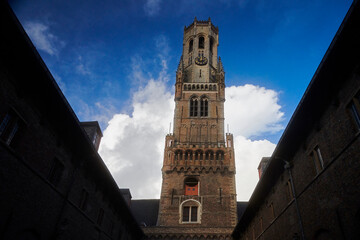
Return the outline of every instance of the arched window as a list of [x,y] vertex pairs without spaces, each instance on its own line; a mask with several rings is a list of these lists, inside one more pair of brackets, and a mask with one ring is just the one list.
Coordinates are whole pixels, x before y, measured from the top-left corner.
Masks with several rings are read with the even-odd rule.
[[192,99],[191,97],[190,104],[190,117],[194,117],[198,116],[198,98],[197,100],[194,96]]
[[192,160],[192,151],[191,150],[187,150],[185,153],[185,160]]
[[216,160],[224,160],[224,152],[222,151],[217,151],[216,154]]
[[181,219],[180,219],[182,223],[199,223],[200,221],[200,215],[201,211],[200,208],[200,204],[198,201],[192,200],[186,200],[180,205],[181,211]]
[[205,160],[214,160],[214,155],[213,151],[209,150],[207,152],[206,150],[205,156]]
[[197,150],[195,153],[195,160],[202,160],[203,158],[203,152],[201,150]]
[[199,37],[199,43],[198,48],[200,49],[204,49],[204,44],[205,40],[204,42],[204,37]]
[[184,184],[185,192],[184,190],[185,195],[190,196],[197,196],[199,193],[199,185],[198,180],[194,177],[187,177],[184,182]]
[[175,160],[182,160],[182,151],[181,150],[177,150],[175,153]]
[[203,97],[201,100],[200,107],[200,116],[204,117],[208,116],[208,102],[207,98]]
[[189,53],[193,51],[193,40],[190,40],[189,43]]
[[214,152],[212,151],[210,151],[210,160],[214,160]]

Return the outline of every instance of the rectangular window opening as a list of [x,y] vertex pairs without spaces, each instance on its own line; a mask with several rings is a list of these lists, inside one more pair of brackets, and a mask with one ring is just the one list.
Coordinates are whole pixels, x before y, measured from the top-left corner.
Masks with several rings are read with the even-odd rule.
[[102,208],[101,207],[98,214],[97,223],[100,227],[101,226],[103,219],[104,213],[104,209]]
[[198,207],[196,206],[192,206],[191,209],[191,222],[197,222],[197,217],[198,213],[197,215],[198,209]]
[[183,210],[183,222],[189,222],[189,217],[190,207],[184,207]]
[[48,180],[55,186],[57,186],[59,183],[63,174],[64,170],[64,165],[56,158],[55,157],[51,168],[51,169],[49,173]]
[[86,210],[87,203],[88,199],[88,192],[84,189],[82,190],[81,199],[79,204],[79,208],[84,211],[85,210]]
[[318,146],[316,147],[315,147],[312,153],[312,155],[313,161],[315,166],[316,174],[318,174],[323,170],[324,166],[324,164],[320,149]]
[[[358,100],[355,97],[351,103],[350,108],[355,122],[358,129],[359,131],[360,129],[360,108]],[[359,95],[360,97],[360,94]]]
[[0,139],[4,141],[8,146],[12,145],[19,134],[19,133],[24,125],[23,121],[22,120],[14,110],[11,110],[5,114],[2,118],[2,120],[0,117]]

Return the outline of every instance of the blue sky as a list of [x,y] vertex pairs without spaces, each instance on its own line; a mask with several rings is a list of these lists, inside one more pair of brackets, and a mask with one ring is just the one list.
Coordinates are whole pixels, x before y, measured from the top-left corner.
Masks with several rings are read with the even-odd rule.
[[[243,0],[193,1],[187,0],[169,1],[161,0],[83,1],[37,0],[29,1],[10,1],[12,8],[29,35],[74,110],[81,121],[99,120],[104,134],[101,155],[112,172],[120,187],[130,187],[136,198],[156,198],[161,184],[161,166],[164,138],[173,114],[173,89],[176,68],[181,55],[183,27],[192,23],[195,16],[200,20],[207,20],[210,16],[214,25],[219,27],[219,51],[226,73],[226,83],[229,92],[227,107],[238,114],[227,111],[231,130],[238,139],[237,153],[238,185],[242,184],[240,173],[252,168],[253,181],[247,189],[238,187],[238,199],[247,200],[256,184],[256,168],[261,155],[270,155],[342,21],[352,1],[348,0]],[[140,181],[135,179],[125,182],[129,177],[124,169],[140,169],[151,172]],[[145,149],[138,154],[131,155],[139,145]],[[144,190],[143,182],[152,182],[152,186]],[[243,148],[252,149],[254,153],[242,152]],[[163,114],[151,115],[161,110]],[[244,161],[244,155],[252,157]],[[243,116],[253,116],[246,120]]]

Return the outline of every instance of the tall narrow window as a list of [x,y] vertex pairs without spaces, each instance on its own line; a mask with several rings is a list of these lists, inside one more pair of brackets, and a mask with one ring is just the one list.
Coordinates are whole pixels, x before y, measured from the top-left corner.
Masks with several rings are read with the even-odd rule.
[[23,123],[18,115],[13,111],[9,111],[1,120],[0,118],[0,139],[2,139],[7,145],[11,145],[14,141],[15,137],[17,136],[19,131],[22,127]]
[[222,151],[217,151],[216,154],[216,160],[223,160],[224,158],[224,152]]
[[350,109],[353,115],[354,120],[359,131],[360,129],[360,93],[358,93],[353,99],[350,105]]
[[354,102],[352,102],[351,105],[351,110],[355,121],[358,129],[360,129],[360,115],[356,106]]
[[211,36],[210,41],[210,50],[209,48],[211,55],[213,51],[214,40]]
[[204,37],[199,37],[199,43],[198,48],[200,49],[204,49],[204,44],[205,40]]
[[48,180],[55,186],[57,186],[59,183],[63,174],[64,169],[64,165],[58,160],[60,159],[54,158],[51,169],[48,176]]
[[269,207],[270,211],[271,221],[275,218],[275,215],[273,203],[270,203]]
[[316,172],[317,174],[321,172],[324,167],[323,159],[320,151],[320,149],[317,145],[317,148],[316,146],[312,152],[312,156],[315,167]]
[[214,152],[210,151],[210,160],[214,160]]
[[101,226],[103,219],[104,213],[104,209],[102,208],[101,207],[98,214],[97,223],[100,227]]
[[208,100],[206,98],[202,98],[201,100],[200,107],[200,116],[204,117],[208,116]]
[[194,117],[198,116],[198,100],[196,98],[192,98],[190,101],[190,117]]
[[287,184],[287,191],[289,200],[290,202],[293,198],[293,193],[291,184],[290,180],[288,180],[286,186]]
[[84,189],[83,188],[80,201],[79,206],[80,209],[84,211],[86,210],[87,203],[88,199],[88,192]]
[[183,208],[183,217],[182,221],[185,222],[189,222],[189,219],[190,207],[186,206]]
[[189,43],[189,53],[193,51],[193,40],[190,40]]

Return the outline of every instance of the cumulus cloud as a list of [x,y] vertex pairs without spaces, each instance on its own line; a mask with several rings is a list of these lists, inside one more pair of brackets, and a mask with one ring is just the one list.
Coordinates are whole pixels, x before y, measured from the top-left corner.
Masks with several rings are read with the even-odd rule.
[[[147,61],[143,60],[140,56],[136,55],[131,59],[131,64],[132,72],[129,76],[132,80],[137,85],[137,89],[133,93],[129,106],[125,109],[130,113],[117,113],[111,118],[105,131],[99,152],[112,173],[120,188],[130,188],[134,198],[159,198],[162,178],[161,171],[163,156],[165,137],[169,130],[169,126],[173,119],[174,105],[172,90],[167,87],[167,83],[169,79],[167,62],[169,49],[165,36],[161,35],[154,39],[155,45],[156,58],[151,63],[156,65],[149,68],[154,69],[159,68],[158,72],[153,70],[149,72],[145,71]],[[157,75],[156,79],[151,75]]]
[[167,88],[165,82],[161,79],[156,80],[150,79],[146,86],[139,89],[134,95],[132,99],[133,110],[131,115],[127,114],[115,114],[104,132],[100,153],[120,187],[130,188],[134,198],[159,198],[160,194],[161,178],[161,168],[163,153],[165,136],[169,128],[169,124],[172,120],[174,107],[173,96]]
[[160,6],[161,0],[146,0],[146,2],[144,6],[144,10],[147,15],[149,16],[153,16],[157,14],[160,10]]
[[49,27],[43,23],[39,22],[33,22],[29,21],[31,22],[26,22],[24,25],[25,30],[33,42],[37,49],[41,50],[49,54],[50,55],[57,55],[59,50],[59,48],[63,47],[65,44],[64,42],[59,40],[55,35],[50,32]]
[[225,110],[225,120],[230,126],[231,131],[234,136],[234,141],[236,165],[237,172],[236,176],[236,180],[238,200],[242,200],[247,201],[250,197],[259,179],[258,177],[257,168],[262,157],[272,156],[271,155],[276,145],[265,139],[256,141],[250,140],[250,137],[256,136],[262,138],[268,133],[274,133],[283,129],[282,123],[284,114],[281,110],[281,106],[278,103],[279,99],[276,91],[262,87],[249,84],[241,86],[235,86],[227,87],[225,91],[226,95]]
[[263,87],[247,84],[243,86],[232,86],[226,88],[225,116],[226,116],[225,120],[230,126],[231,130],[235,136],[239,135],[247,137],[259,136],[266,133],[274,133],[284,128],[281,123],[283,119],[284,113],[280,111],[281,107],[278,103],[278,94],[275,90],[266,89]]
[[262,157],[272,156],[271,155],[274,150],[276,145],[265,139],[263,140],[253,141],[242,136],[235,136],[234,142],[236,163],[236,181],[237,197],[238,201],[248,201],[259,179],[258,175],[257,168]]

